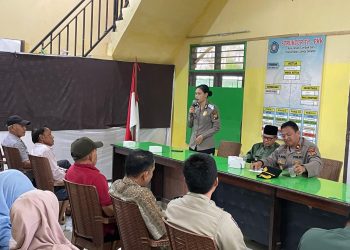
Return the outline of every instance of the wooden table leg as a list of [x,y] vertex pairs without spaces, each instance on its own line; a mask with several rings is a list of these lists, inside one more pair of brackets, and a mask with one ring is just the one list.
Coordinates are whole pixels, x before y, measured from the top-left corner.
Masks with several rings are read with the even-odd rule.
[[124,177],[125,171],[125,160],[126,156],[121,154],[119,154],[116,152],[114,151],[117,149],[114,149],[113,156],[112,173],[112,180],[113,182],[118,179],[122,179]]
[[164,181],[164,166],[157,164],[155,164],[155,171],[154,169],[151,185],[151,189],[155,197],[158,199],[164,198]]
[[281,200],[274,195],[274,196],[270,212],[270,218],[269,239],[269,250],[279,250],[281,247],[281,234],[280,236],[281,228]]

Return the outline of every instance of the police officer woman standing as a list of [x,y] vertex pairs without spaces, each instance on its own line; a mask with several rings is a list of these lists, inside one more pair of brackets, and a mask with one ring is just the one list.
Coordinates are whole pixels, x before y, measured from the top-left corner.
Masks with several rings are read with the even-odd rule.
[[220,123],[218,111],[216,107],[208,102],[208,97],[212,96],[212,92],[207,85],[202,84],[196,87],[195,94],[195,99],[192,104],[189,110],[188,122],[188,126],[192,129],[191,140],[190,138],[189,148],[190,150],[210,154],[215,154],[214,134],[220,129]]

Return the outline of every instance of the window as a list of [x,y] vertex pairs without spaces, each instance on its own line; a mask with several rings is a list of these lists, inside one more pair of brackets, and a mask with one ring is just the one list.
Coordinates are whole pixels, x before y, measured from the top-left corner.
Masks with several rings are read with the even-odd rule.
[[239,44],[228,44],[206,45],[199,45],[191,46],[190,59],[190,65],[189,84],[192,86],[197,86],[201,84],[205,84],[211,87],[238,88],[243,88],[245,63],[245,43],[241,43]]
[[231,76],[223,75],[222,78],[222,87],[240,88],[242,88],[242,84],[243,78],[242,76]]

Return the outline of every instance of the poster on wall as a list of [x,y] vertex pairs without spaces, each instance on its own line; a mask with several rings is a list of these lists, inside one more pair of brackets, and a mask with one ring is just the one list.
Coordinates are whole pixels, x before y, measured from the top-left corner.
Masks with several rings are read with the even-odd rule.
[[325,43],[325,35],[313,36],[295,37],[270,39],[268,45],[267,69],[266,73],[265,92],[263,115],[263,126],[268,124],[280,127],[285,122],[289,120],[293,121],[299,126],[301,134],[310,141],[317,143],[317,135],[319,120],[320,99]]

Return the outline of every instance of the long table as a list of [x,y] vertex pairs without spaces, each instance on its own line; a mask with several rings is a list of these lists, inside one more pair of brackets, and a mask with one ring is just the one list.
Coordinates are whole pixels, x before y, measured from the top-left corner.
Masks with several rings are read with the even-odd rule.
[[[307,178],[300,176],[293,178],[282,175],[275,179],[268,180],[257,178],[255,173],[246,168],[241,169],[228,167],[227,158],[214,156],[218,169],[219,185],[212,198],[218,206],[223,208],[231,214],[240,227],[245,237],[265,245],[270,249],[288,249],[295,250],[302,235],[306,230],[312,227],[331,228],[343,227],[350,212],[350,185],[318,178]],[[131,147],[127,147],[120,143],[113,145],[113,180],[119,179],[124,176],[124,166],[125,158],[133,149],[141,149],[148,150],[150,146],[162,146],[162,153],[155,153],[156,168],[152,179],[151,188],[157,198],[172,199],[183,195],[188,192],[182,172],[183,162],[194,152],[186,150],[181,151],[165,145],[147,142],[138,142]]]

